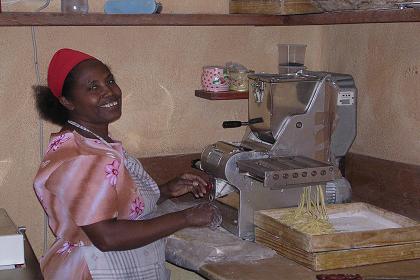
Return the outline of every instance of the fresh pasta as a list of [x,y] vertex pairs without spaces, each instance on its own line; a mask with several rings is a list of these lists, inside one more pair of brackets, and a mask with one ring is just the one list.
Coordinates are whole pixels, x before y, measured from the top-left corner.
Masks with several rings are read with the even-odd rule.
[[299,204],[297,208],[282,216],[280,219],[281,222],[295,229],[305,233],[314,235],[330,233],[335,231],[333,227],[328,218],[328,213],[327,215],[324,199],[324,194],[321,186],[316,186],[315,198],[313,200],[311,193],[311,186],[305,187],[301,196]]

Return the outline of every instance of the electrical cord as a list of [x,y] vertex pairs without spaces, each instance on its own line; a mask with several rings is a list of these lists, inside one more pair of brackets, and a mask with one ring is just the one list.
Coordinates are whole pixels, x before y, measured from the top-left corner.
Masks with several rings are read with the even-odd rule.
[[41,5],[40,9],[39,7],[36,12],[40,12],[41,11],[49,6],[51,0],[46,0],[46,1],[42,7]]
[[[31,34],[33,54],[33,60],[37,85],[41,85],[41,80],[40,75],[38,59],[38,50],[36,36],[36,27],[31,25]],[[44,127],[43,120],[38,116],[39,150],[39,156],[41,162],[44,154]],[[44,211],[43,237],[43,253],[44,255],[48,247],[48,217]],[[51,0],[47,0],[41,7],[37,9],[37,13],[49,6]]]

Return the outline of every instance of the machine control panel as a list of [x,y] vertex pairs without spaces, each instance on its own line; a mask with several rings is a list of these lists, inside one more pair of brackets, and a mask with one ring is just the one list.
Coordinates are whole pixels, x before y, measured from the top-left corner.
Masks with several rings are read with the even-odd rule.
[[355,101],[355,92],[353,91],[342,91],[338,93],[337,104],[337,106],[346,106],[353,105]]

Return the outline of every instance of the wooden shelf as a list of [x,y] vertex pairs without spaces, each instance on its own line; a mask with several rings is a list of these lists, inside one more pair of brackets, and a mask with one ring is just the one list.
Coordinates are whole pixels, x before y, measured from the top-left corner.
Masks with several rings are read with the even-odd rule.
[[46,13],[0,13],[0,26],[228,26],[261,25],[282,25],[283,17],[274,15],[239,15],[217,14],[174,14],[130,15],[126,14],[113,15],[94,13],[85,15],[81,14]]
[[360,11],[346,11],[314,14],[294,15],[267,15],[245,14],[164,14],[142,15],[111,15],[95,13],[85,15],[79,14],[45,13],[47,12],[35,13],[26,13],[6,12],[0,13],[0,26],[285,26],[308,25],[352,24],[365,23],[420,22],[420,9],[405,9],[403,10],[382,10]]
[[248,99],[248,92],[231,91],[221,92],[210,92],[202,90],[196,90],[195,92],[195,96],[206,99],[211,100],[227,100],[244,99]]
[[288,26],[305,25],[323,25],[346,24],[376,23],[386,23],[409,22],[420,22],[420,9],[416,9],[408,8],[410,9],[380,10],[350,11],[333,12],[327,13],[311,14],[287,16],[284,20],[284,25]]

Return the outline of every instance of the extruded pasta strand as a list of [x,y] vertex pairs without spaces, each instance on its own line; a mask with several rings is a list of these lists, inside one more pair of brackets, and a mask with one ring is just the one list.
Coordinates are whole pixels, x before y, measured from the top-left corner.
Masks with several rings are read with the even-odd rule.
[[329,221],[328,216],[325,205],[324,194],[321,186],[317,185],[314,199],[312,199],[312,195],[311,186],[305,187],[301,196],[299,204],[297,208],[284,215],[280,220],[283,223],[290,226],[295,229],[309,234],[322,234],[334,232],[332,225]]

